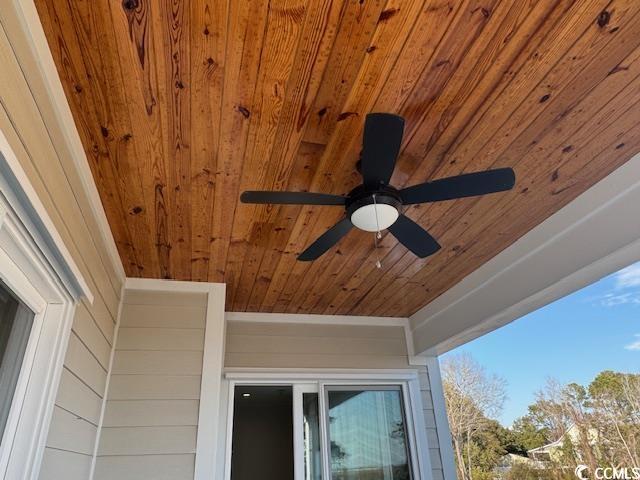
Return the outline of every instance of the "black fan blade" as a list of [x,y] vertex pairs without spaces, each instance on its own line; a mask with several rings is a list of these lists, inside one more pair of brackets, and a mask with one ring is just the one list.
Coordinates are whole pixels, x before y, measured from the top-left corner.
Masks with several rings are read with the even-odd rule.
[[388,229],[400,242],[417,256],[423,258],[433,254],[441,248],[439,244],[429,233],[416,223],[401,213],[395,223],[391,225]]
[[344,205],[346,198],[341,196],[328,194],[307,192],[261,191],[244,191],[241,196],[242,203],[261,204],[280,204],[313,205]]
[[377,187],[381,184],[387,185],[392,175],[401,146],[404,127],[404,119],[396,115],[384,113],[373,113],[366,116],[363,139],[363,148],[361,162],[361,171],[366,187]]
[[310,261],[315,260],[336,244],[339,240],[351,230],[352,224],[349,218],[344,218],[322,235],[304,251],[298,256],[298,260],[303,261]]
[[435,180],[406,188],[400,191],[400,197],[405,205],[454,199],[510,190],[515,185],[515,173],[510,167],[492,170],[472,173]]

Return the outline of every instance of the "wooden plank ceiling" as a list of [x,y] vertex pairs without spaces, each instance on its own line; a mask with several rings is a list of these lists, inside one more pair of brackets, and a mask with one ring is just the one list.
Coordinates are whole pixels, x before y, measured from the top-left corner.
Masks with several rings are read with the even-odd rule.
[[[36,0],[37,6],[127,274],[134,276],[228,283],[228,310],[248,311],[407,316],[425,305],[640,151],[640,2],[633,0],[218,0]],[[372,111],[400,113],[407,120],[403,151],[391,183],[397,187],[466,172],[509,166],[515,169],[518,183],[512,192],[414,207],[407,214],[429,230],[444,247],[436,255],[420,261],[387,234],[378,248],[383,268],[376,269],[372,234],[354,230],[322,258],[312,263],[296,262],[296,255],[344,214],[337,207],[257,206],[239,204],[239,193],[245,189],[302,190],[344,194],[361,181],[355,170],[365,115]]]

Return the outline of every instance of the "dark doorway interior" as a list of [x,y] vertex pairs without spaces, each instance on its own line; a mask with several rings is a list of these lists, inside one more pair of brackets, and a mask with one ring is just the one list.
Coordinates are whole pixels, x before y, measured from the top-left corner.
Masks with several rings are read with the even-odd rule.
[[292,386],[246,386],[235,386],[232,449],[231,476],[232,480],[294,480],[292,399]]

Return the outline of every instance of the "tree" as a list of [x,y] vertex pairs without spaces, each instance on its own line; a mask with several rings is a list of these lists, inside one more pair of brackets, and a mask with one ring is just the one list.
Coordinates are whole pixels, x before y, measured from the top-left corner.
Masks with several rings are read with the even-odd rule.
[[640,375],[627,374],[608,371],[603,371],[594,379],[588,387],[593,426],[598,432],[602,446],[601,452],[606,462],[613,465],[627,465],[637,468],[640,464],[638,448],[640,441]]
[[[474,433],[465,448],[471,448],[473,452],[472,458],[474,459],[473,465],[478,471],[491,472],[499,462],[502,456],[508,452],[505,447],[509,442],[510,432],[502,426],[499,422],[490,419],[486,419],[482,427]],[[474,480],[478,480],[475,475]]]
[[[561,466],[566,468],[580,463],[586,464],[592,469],[602,466],[630,467],[637,468],[640,464],[640,375],[608,371],[603,371],[594,378],[587,388],[574,383],[562,385],[555,381],[549,381],[543,390],[537,393],[535,403],[529,407],[529,414],[525,417],[535,428],[528,433],[534,433],[536,429],[547,436],[550,442],[563,438],[560,455]],[[574,427],[571,436],[565,434],[570,427]]]
[[513,446],[511,450],[507,449],[511,453],[526,455],[528,451],[550,443],[551,441],[548,429],[544,426],[540,427],[530,414],[515,420],[511,429],[513,437]]
[[559,439],[567,430],[571,426],[572,421],[563,400],[564,395],[563,392],[564,387],[554,379],[548,379],[544,388],[535,394],[536,398],[536,402],[528,407],[528,416],[538,429],[546,431],[552,441]]
[[494,375],[488,375],[485,370],[470,356],[466,354],[460,354],[446,358],[442,365],[443,387],[459,478],[461,480],[474,480],[473,468],[477,451],[473,444],[473,436],[489,425],[488,418],[498,415],[502,408],[505,398],[505,381]]
[[552,441],[560,439],[572,425],[578,429],[578,438],[574,440],[580,452],[579,456],[574,455],[570,457],[565,455],[565,461],[570,461],[575,466],[575,459],[579,458],[590,467],[591,471],[595,471],[598,465],[595,447],[593,443],[589,410],[588,394],[585,388],[575,383],[564,385],[553,379],[549,379],[543,390],[536,393],[536,401],[529,409],[529,413],[539,427],[546,428],[550,433]]
[[504,480],[552,480],[553,477],[545,470],[533,467],[523,463],[515,463],[512,467],[506,476]]

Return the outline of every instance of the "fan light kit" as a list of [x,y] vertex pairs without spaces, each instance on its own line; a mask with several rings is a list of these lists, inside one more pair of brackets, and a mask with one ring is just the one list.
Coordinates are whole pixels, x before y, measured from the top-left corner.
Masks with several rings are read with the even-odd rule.
[[373,203],[368,203],[355,207],[350,214],[351,223],[356,227],[367,232],[379,232],[388,228],[395,223],[400,214],[397,207],[391,204],[385,203],[380,203],[380,198],[376,198],[375,194],[371,196]]
[[[384,113],[373,113],[366,116],[361,159],[358,163],[358,168],[363,177],[363,183],[344,196],[307,192],[246,191],[241,196],[242,203],[265,204],[296,204],[341,206],[345,207],[345,217],[321,236],[298,256],[298,260],[305,261],[315,260],[337,243],[353,226],[367,232],[375,232],[375,247],[381,236],[381,230],[387,230],[402,244],[420,258],[430,256],[441,248],[437,241],[424,229],[402,213],[402,208],[407,205],[435,202],[510,190],[515,185],[515,174],[511,168],[503,168],[481,172],[470,173],[436,180],[412,186],[399,190],[389,184],[401,146],[405,119],[396,115]],[[380,260],[376,259],[376,266],[381,267]]]

